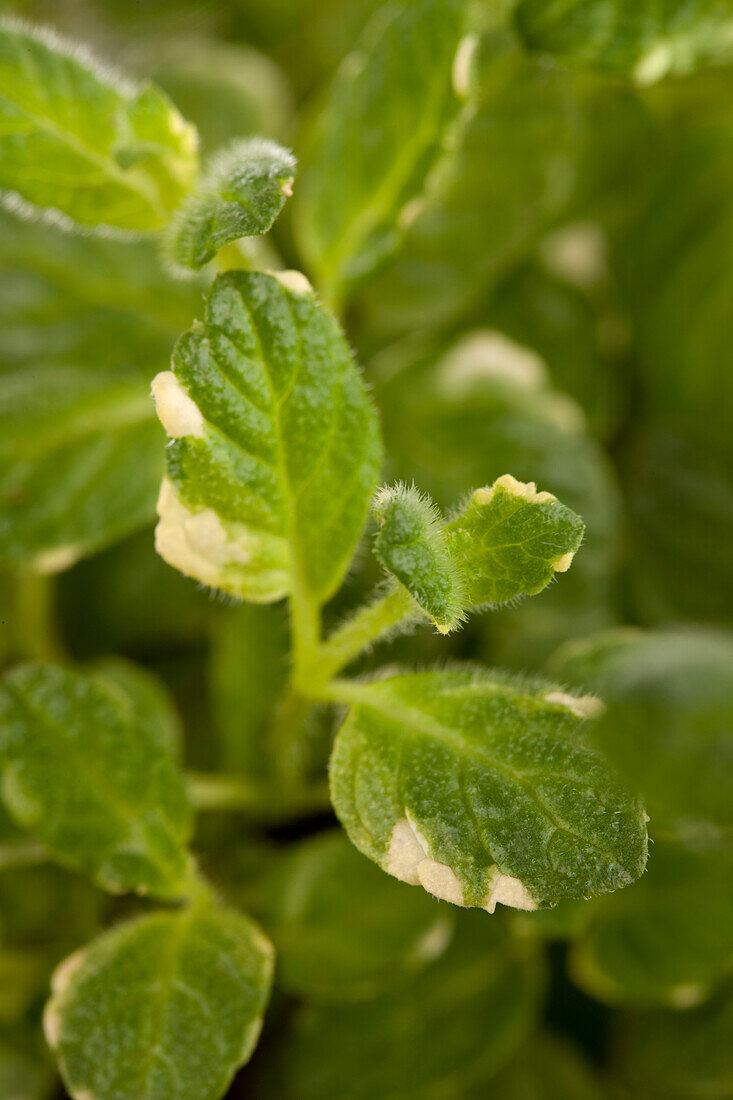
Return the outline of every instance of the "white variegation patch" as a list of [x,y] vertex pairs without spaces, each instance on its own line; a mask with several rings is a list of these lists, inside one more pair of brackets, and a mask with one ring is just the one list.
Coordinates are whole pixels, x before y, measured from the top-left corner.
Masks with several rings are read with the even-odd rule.
[[80,556],[80,549],[76,546],[70,545],[46,550],[37,555],[31,564],[34,571],[43,575],[50,575],[65,571],[76,563]]
[[497,903],[524,911],[533,911],[537,909],[537,903],[528,891],[520,879],[497,871],[491,881],[489,891],[485,900],[484,907],[490,914],[494,913]]
[[306,275],[297,270],[283,270],[281,271],[269,271],[268,273],[273,277],[286,289],[298,295],[313,294],[313,288]]
[[87,948],[81,948],[70,955],[57,966],[51,977],[51,989],[54,996],[60,996],[66,988],[73,976],[82,964],[87,954]]
[[481,329],[470,333],[459,340],[441,360],[439,378],[442,392],[447,396],[464,397],[484,381],[493,380],[506,382],[528,390],[538,390],[546,380],[546,370],[544,362],[536,352],[515,342],[501,332],[488,329]]
[[582,288],[594,286],[603,281],[608,275],[608,247],[606,237],[601,226],[597,222],[585,221],[570,224],[557,229],[546,237],[541,246],[541,256],[546,266],[551,273],[571,284]]
[[473,502],[482,506],[490,503],[497,489],[501,488],[513,496],[520,497],[530,503],[547,503],[556,501],[556,497],[551,493],[544,491],[537,491],[535,482],[525,483],[519,481],[510,474],[500,476],[490,487],[483,487],[475,490],[472,496]]
[[578,697],[562,692],[557,691],[548,693],[544,697],[545,701],[549,703],[562,706],[571,711],[576,717],[583,719],[599,717],[605,710],[605,704],[596,696],[588,695]]
[[429,858],[424,858],[418,866],[417,870],[420,883],[427,892],[438,898],[460,906],[464,906],[464,896],[462,886],[454,872],[449,866]]
[[172,371],[162,371],[154,378],[152,384],[152,392],[155,402],[157,415],[169,437],[177,439],[189,436],[200,438],[204,433],[204,420],[200,411]]
[[462,99],[466,99],[470,91],[474,57],[479,43],[479,36],[475,34],[468,34],[460,41],[453,59],[452,72],[452,84],[455,95]]

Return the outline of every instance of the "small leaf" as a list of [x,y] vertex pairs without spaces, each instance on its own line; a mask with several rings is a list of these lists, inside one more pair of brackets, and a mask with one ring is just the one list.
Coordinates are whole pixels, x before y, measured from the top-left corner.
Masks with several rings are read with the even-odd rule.
[[437,962],[420,973],[407,988],[398,993],[354,1005],[303,1008],[293,1019],[289,1029],[254,1063],[252,1095],[267,1100],[424,1100],[428,1097],[463,1098],[474,1081],[486,1078],[510,1059],[532,1030],[541,1002],[543,975],[540,961],[529,943],[510,936],[502,922],[487,922],[478,914],[460,913],[453,942]]
[[115,893],[132,890],[166,896],[180,893],[189,866],[185,847],[192,828],[183,780],[172,761],[165,733],[140,720],[139,701],[126,695],[117,684],[106,684],[100,675],[88,677],[50,665],[24,664],[5,675],[0,692],[0,756],[2,795],[17,824],[35,834],[63,864],[88,873],[100,886]]
[[585,897],[627,885],[640,875],[646,863],[646,830],[642,806],[619,782],[603,758],[585,746],[579,736],[580,720],[596,712],[598,700],[569,696],[548,683],[528,683],[506,676],[465,670],[398,676],[342,689],[352,706],[338,734],[331,762],[332,797],[338,815],[355,846],[389,873],[456,904],[482,907],[493,913],[497,902],[529,910],[552,905],[564,897]]
[[234,911],[212,906],[199,906],[186,910],[153,913],[118,926],[66,960],[57,971],[52,982],[53,995],[43,1017],[46,1036],[59,1061],[65,1084],[75,1100],[93,1096],[97,1100],[216,1100],[224,1094],[237,1068],[249,1058],[258,1038],[271,981],[273,953],[271,946],[254,923]]
[[503,603],[522,595],[539,593],[558,572],[566,572],[581,541],[585,527],[580,519],[548,492],[537,492],[534,483],[525,484],[506,474],[489,487],[476,490],[456,517],[446,524],[429,498],[403,486],[379,491],[373,510],[380,527],[374,550],[382,563],[407,589],[443,633],[455,628],[470,608]]
[[730,5],[724,0],[696,0],[683,4],[670,0],[565,0],[520,0],[515,13],[517,27],[529,48],[574,60],[589,67],[612,71],[631,72],[640,83],[650,83],[670,74],[686,73],[705,63],[730,61],[732,53],[730,44],[733,21]]
[[439,908],[433,900],[389,879],[357,852],[340,830],[304,841],[277,863],[268,879],[267,906],[262,920],[276,947],[278,958],[278,981],[285,990],[312,1003],[334,1003],[364,1000],[405,986],[413,976],[441,956],[450,943],[453,931],[453,914]]
[[59,213],[79,224],[140,231],[160,230],[194,180],[197,169],[196,134],[162,92],[149,83],[136,88],[105,69],[80,49],[50,32],[7,19],[0,24],[0,187],[24,202]]
[[[337,298],[349,283],[369,272],[395,248],[399,240],[398,214],[424,187],[426,175],[438,154],[446,128],[460,108],[469,75],[470,51],[463,47],[460,64],[455,62],[467,28],[465,0],[394,0],[380,8],[353,53],[342,63],[320,119],[296,206],[296,231],[304,254],[319,276],[319,281],[330,298]],[[453,87],[453,74],[460,68],[458,88]]]
[[213,258],[221,247],[240,238],[265,233],[270,229],[291,192],[297,163],[292,154],[274,142],[258,138],[237,142],[214,158],[195,193],[187,197],[170,222],[166,237],[168,255],[176,266],[198,270]]
[[153,384],[158,414],[173,441],[168,449],[168,475],[161,489],[156,547],[169,564],[207,584],[256,602],[269,602],[290,594],[306,600],[325,601],[339,585],[360,535],[381,460],[381,445],[376,417],[344,337],[333,318],[318,305],[304,277],[298,273],[270,275],[232,272],[217,277],[207,300],[206,318],[179,341],[173,357],[173,371],[158,375]]

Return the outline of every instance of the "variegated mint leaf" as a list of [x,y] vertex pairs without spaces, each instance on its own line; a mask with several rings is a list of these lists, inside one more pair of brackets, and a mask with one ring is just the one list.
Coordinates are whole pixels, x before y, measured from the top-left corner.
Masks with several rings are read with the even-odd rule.
[[289,594],[317,603],[328,598],[339,585],[360,534],[382,457],[377,418],[345,338],[333,317],[320,307],[301,273],[267,274],[231,272],[217,278],[207,298],[205,318],[181,338],[173,354],[173,370],[158,375],[152,383],[158,414],[172,442],[168,449],[167,475],[160,493],[156,547],[165,560],[185,574],[244,599],[267,603]]
[[645,813],[638,799],[625,788],[602,756],[585,746],[579,734],[580,722],[600,707],[595,698],[569,696],[550,683],[529,683],[502,674],[459,670],[396,676],[380,681],[342,686],[342,697],[352,705],[335,741],[331,764],[332,795],[337,814],[355,845],[389,873],[456,904],[483,907],[492,913],[498,902],[524,910],[550,906],[565,897],[586,897],[628,885],[644,871],[647,849]]
[[296,168],[295,156],[275,142],[257,137],[237,142],[214,157],[196,192],[187,198],[171,220],[166,236],[167,253],[174,266],[198,270],[213,258],[221,247],[240,238],[262,234],[270,229],[291,192]]
[[379,529],[374,549],[383,566],[399,581],[443,633],[455,628],[472,608],[506,602],[519,596],[541,592],[557,573],[567,571],[583,537],[584,525],[580,518],[548,492],[537,492],[534,483],[525,484],[506,474],[489,487],[476,490],[455,518],[447,523],[428,496],[401,485],[379,491],[373,506]]

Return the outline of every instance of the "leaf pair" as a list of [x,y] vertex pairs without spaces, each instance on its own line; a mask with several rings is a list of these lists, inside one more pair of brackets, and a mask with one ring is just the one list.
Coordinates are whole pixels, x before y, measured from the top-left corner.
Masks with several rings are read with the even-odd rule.
[[537,594],[551,581],[555,573],[567,571],[583,537],[584,525],[580,519],[548,492],[537,492],[534,483],[524,484],[505,474],[489,488],[477,489],[456,516],[446,523],[428,497],[404,486],[379,491],[373,509],[379,528],[374,550],[383,565],[402,584],[443,634],[455,629],[471,608],[506,602],[526,594]]

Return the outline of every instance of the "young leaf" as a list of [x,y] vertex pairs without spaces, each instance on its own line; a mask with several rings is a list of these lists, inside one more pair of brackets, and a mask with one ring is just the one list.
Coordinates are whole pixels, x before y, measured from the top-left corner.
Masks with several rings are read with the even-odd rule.
[[252,1094],[267,1100],[376,1100],[424,1100],[428,1097],[465,1097],[472,1082],[488,1077],[510,1059],[532,1030],[541,1002],[543,971],[530,943],[508,935],[504,924],[482,920],[482,915],[464,913],[459,916],[454,940],[438,961],[420,973],[406,989],[394,994],[359,1004],[301,1009],[287,1033],[255,1063]]
[[59,1061],[64,1080],[74,1100],[92,1096],[99,1100],[216,1100],[224,1094],[236,1070],[249,1058],[258,1038],[271,983],[273,956],[272,947],[254,923],[232,910],[206,905],[185,910],[153,913],[118,926],[66,960],[56,972],[44,1020],[46,1036]]
[[291,192],[297,163],[292,154],[274,142],[257,137],[237,142],[214,158],[194,194],[188,196],[171,221],[166,234],[166,245],[169,257],[177,267],[198,270],[213,258],[221,247],[240,238],[265,233],[270,229]]
[[82,225],[141,231],[159,230],[193,183],[197,169],[196,134],[162,92],[150,83],[137,87],[115,76],[78,48],[49,32],[7,19],[0,24],[0,187],[21,203],[48,209]]
[[351,708],[337,736],[331,761],[332,796],[337,814],[356,847],[392,875],[459,905],[480,906],[493,913],[497,902],[527,910],[550,906],[565,897],[585,897],[627,885],[640,875],[646,863],[647,842],[644,812],[637,799],[622,786],[603,758],[586,747],[579,738],[580,721],[597,711],[597,699],[571,697],[548,683],[527,683],[507,676],[464,670],[405,675],[343,687]]
[[570,967],[575,980],[590,996],[613,1005],[688,1007],[704,1001],[733,967],[733,860],[729,852],[689,852],[681,844],[656,841],[648,872],[633,888],[595,903],[585,930],[573,946]]
[[303,599],[324,601],[334,592],[347,568],[361,529],[382,457],[377,419],[347,344],[334,319],[319,306],[301,274],[278,276],[233,272],[218,277],[208,297],[205,318],[177,343],[172,371],[158,375],[153,384],[158,414],[173,442],[168,449],[168,474],[160,494],[156,547],[169,564],[207,584],[257,602],[270,602],[290,593]]
[[0,560],[22,563],[41,573],[54,573],[68,568],[81,558],[133,532],[152,518],[162,468],[161,433],[153,415],[147,383],[137,370],[95,369],[58,364],[25,365],[0,371]]
[[189,865],[185,846],[192,828],[183,780],[172,761],[165,733],[140,720],[139,702],[98,675],[86,676],[49,665],[27,664],[6,673],[0,689],[0,780],[3,799],[17,823],[36,835],[63,864],[88,873],[100,886],[114,893],[132,890],[169,897],[181,892]]
[[730,46],[733,18],[728,0],[695,0],[683,4],[675,0],[564,0],[520,0],[515,12],[516,27],[530,49],[574,60],[590,67],[619,72],[632,72],[639,83],[650,83],[670,74],[686,73],[705,63],[730,61],[733,52]]
[[422,190],[428,170],[439,151],[445,129],[458,110],[470,78],[470,39],[462,40],[467,28],[466,0],[394,0],[380,8],[354,52],[342,64],[320,119],[296,206],[296,228],[303,253],[330,298],[338,297],[349,283],[369,272],[395,247],[398,241],[398,213]]
[[457,516],[446,524],[430,499],[402,486],[378,493],[373,511],[380,527],[374,550],[384,566],[397,577],[443,633],[455,628],[469,609],[482,605],[503,603],[522,595],[539,593],[558,572],[566,572],[581,541],[585,527],[580,519],[548,492],[537,492],[534,483],[525,484],[506,474],[489,487],[477,489]]
[[276,864],[268,880],[267,907],[262,919],[276,947],[278,958],[278,981],[285,990],[312,1003],[335,1003],[365,1000],[405,986],[412,976],[440,957],[451,942],[454,914],[438,908],[434,901],[391,880],[360,855],[340,830],[304,841]]

